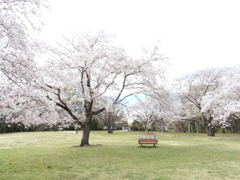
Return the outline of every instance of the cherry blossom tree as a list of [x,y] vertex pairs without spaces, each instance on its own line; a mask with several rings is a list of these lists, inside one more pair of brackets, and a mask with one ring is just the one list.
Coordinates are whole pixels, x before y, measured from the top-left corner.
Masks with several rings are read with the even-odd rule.
[[[57,48],[51,48],[51,53],[47,52],[43,58],[46,59],[45,64],[41,67],[35,63],[38,43],[35,42],[34,37],[40,26],[39,22],[35,18],[39,16],[41,6],[43,1],[37,0],[31,0],[27,1],[23,0],[0,0],[0,55],[1,63],[0,67],[1,71],[8,79],[15,83],[16,85],[3,88],[3,93],[1,106],[1,110],[8,120],[23,121],[26,125],[32,123],[32,121],[40,121],[44,119],[54,123],[61,118],[56,111],[60,108],[66,112],[71,117],[70,121],[80,125],[83,130],[83,134],[80,146],[89,145],[90,125],[92,117],[102,112],[114,110],[116,105],[124,102],[127,97],[147,91],[149,87],[158,83],[159,79],[163,78],[165,72],[164,59],[162,55],[158,53],[158,48],[156,47],[151,51],[144,50],[143,54],[137,59],[129,58],[123,49],[115,46],[112,42],[108,34],[101,32],[94,36],[88,33],[73,35],[69,37],[63,37],[64,41],[60,41]],[[111,102],[108,101],[109,97],[114,97]],[[46,112],[51,113],[46,116]]]
[[139,100],[131,106],[131,110],[133,113],[134,119],[140,122],[143,126],[146,131],[150,128],[154,131],[155,131],[157,126],[159,130],[163,130],[165,125],[169,122],[173,115],[172,106],[170,95],[166,89],[165,87],[160,87],[154,86],[156,87],[150,87],[151,91],[146,92],[145,97],[146,98],[143,98],[135,97]]
[[[79,123],[83,131],[83,134],[80,146],[84,146],[89,145],[90,127],[91,121],[94,116],[106,110],[108,112],[114,109],[117,104],[122,103],[127,97],[146,91],[150,85],[157,84],[159,78],[163,77],[165,71],[164,66],[164,59],[162,55],[158,53],[158,49],[154,47],[153,51],[144,51],[143,55],[137,59],[133,59],[127,56],[124,50],[114,45],[109,34],[100,31],[96,36],[84,32],[82,35],[77,34],[67,37],[63,36],[63,38],[66,43],[61,42],[57,48],[51,48],[52,57],[45,63],[47,64],[39,70],[39,74],[34,81],[36,87],[37,86],[45,93],[47,98],[57,106],[65,110],[72,119],[75,122]],[[83,110],[81,114],[74,111],[72,106],[75,101],[80,101],[83,105]],[[112,97],[112,101],[109,101],[109,97]]]
[[34,48],[36,51],[36,42],[34,38],[40,29],[42,25],[40,20],[41,8],[46,6],[46,0],[0,0],[0,71],[11,80],[17,83],[22,82],[24,77],[24,80],[28,79],[29,71],[26,75],[26,71],[33,70],[34,62]]
[[[47,8],[47,0],[0,0],[0,75],[1,77],[0,82],[4,85],[1,89],[1,114],[5,117],[7,121],[19,122],[20,118],[26,125],[29,118],[29,113],[31,110],[27,113],[27,104],[32,107],[34,103],[40,105],[40,104],[35,101],[40,98],[34,98],[34,91],[32,95],[29,94],[31,88],[28,83],[31,81],[31,77],[33,77],[35,72],[35,55],[39,47],[35,37],[37,37],[39,31],[43,24],[40,19],[42,9]],[[39,111],[36,111],[36,120],[37,122],[39,112],[41,108],[39,106]]]
[[[210,114],[211,114],[209,110],[203,112],[202,109],[202,101],[203,97],[207,95],[207,93],[215,90],[219,85],[219,81],[222,76],[223,69],[213,68],[211,69],[207,69],[201,70],[191,74],[186,75],[181,78],[177,79],[176,84],[177,89],[179,90],[180,98],[182,98],[182,101],[185,101],[185,105],[189,104],[187,109],[191,108],[191,113],[186,113],[191,116],[193,111],[195,115],[197,114],[202,117],[201,118],[201,123],[207,130],[209,136],[214,136],[214,124],[212,124],[212,118]],[[190,117],[185,117],[188,118]]]
[[212,117],[215,124],[221,125],[222,128],[229,127],[231,127],[233,132],[239,131],[237,130],[239,129],[235,126],[238,126],[240,119],[240,113],[239,109],[240,105],[240,80],[239,82],[240,76],[240,70],[239,66],[235,66],[237,67],[225,69],[223,77],[220,79],[218,88],[211,91],[207,93],[202,102],[202,112],[207,113],[205,112],[209,112],[211,117]]
[[41,124],[45,124],[51,126],[57,123],[59,118],[55,118],[58,114],[54,106],[50,105],[51,102],[46,98],[38,96],[42,92],[33,87],[27,85],[23,86],[23,84],[19,85],[10,80],[5,76],[1,75],[0,78],[0,113],[2,121],[10,126],[14,123],[20,125],[24,124],[26,129],[32,125],[37,126]]

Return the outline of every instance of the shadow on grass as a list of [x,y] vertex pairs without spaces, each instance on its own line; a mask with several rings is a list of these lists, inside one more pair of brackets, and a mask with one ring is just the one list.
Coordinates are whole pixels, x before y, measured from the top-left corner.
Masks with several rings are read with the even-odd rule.
[[74,146],[71,147],[91,147],[102,146],[102,144],[97,144],[93,145],[83,146],[78,145]]
[[139,148],[159,148],[161,147],[155,146],[139,146]]

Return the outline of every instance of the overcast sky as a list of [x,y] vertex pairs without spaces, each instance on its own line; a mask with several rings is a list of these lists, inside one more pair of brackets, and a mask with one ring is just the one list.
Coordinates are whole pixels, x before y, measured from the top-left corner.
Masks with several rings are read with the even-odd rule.
[[163,52],[170,60],[172,64],[170,71],[174,77],[186,73],[192,72],[196,70],[210,67],[233,66],[240,63],[240,1],[236,0],[140,0],[67,0],[52,0],[52,10],[55,15],[47,15],[46,22],[45,35],[49,37],[55,37],[60,33],[73,32],[81,28],[85,28],[93,32],[103,30],[109,33],[116,35],[116,40],[130,55],[134,56],[140,52],[143,47],[153,47],[159,40]]

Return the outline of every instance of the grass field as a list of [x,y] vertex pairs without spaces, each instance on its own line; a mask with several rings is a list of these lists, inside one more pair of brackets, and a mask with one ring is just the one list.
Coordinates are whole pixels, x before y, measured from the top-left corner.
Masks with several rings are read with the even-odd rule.
[[185,133],[157,133],[158,144],[155,149],[152,145],[141,147],[137,144],[138,136],[144,134],[140,132],[124,132],[118,131],[108,135],[105,131],[95,131],[91,132],[90,139],[91,146],[79,148],[75,146],[80,144],[81,132],[78,134],[72,131],[63,132],[40,132],[20,133],[0,134],[0,180],[6,180],[20,179],[27,180],[35,180],[42,179],[46,180],[55,179],[91,179],[95,180],[108,179],[160,179],[172,180],[181,179],[185,180],[190,179],[240,179],[240,135],[224,134],[216,134],[216,137],[209,137],[205,134],[196,134],[189,136]]

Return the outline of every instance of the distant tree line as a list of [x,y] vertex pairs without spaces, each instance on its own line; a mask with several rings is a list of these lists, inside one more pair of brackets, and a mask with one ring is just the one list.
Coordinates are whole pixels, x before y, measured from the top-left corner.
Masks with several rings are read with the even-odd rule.
[[[4,133],[21,132],[27,132],[46,131],[57,131],[66,130],[64,131],[71,130],[76,130],[76,125],[74,124],[69,124],[63,125],[60,123],[59,123],[56,125],[41,124],[37,125],[31,125],[25,126],[23,123],[19,122],[18,123],[12,122],[8,122],[2,119],[0,119],[0,133]],[[91,123],[91,130],[107,130],[107,129],[103,127],[107,127],[107,124],[97,119],[93,119]],[[128,123],[126,122],[124,122],[120,124],[122,125],[116,124],[114,128],[116,130],[121,130],[123,125],[126,127],[128,127]],[[77,129],[80,130],[81,130],[81,128]]]

